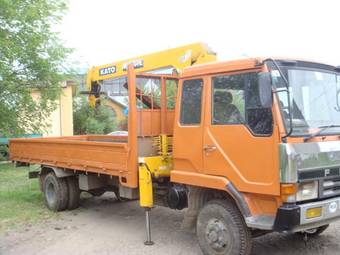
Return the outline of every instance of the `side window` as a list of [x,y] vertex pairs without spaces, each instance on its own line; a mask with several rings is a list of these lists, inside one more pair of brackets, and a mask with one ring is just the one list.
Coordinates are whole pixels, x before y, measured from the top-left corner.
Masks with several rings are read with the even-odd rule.
[[217,76],[213,78],[212,99],[212,125],[243,124],[247,125],[254,135],[269,135],[272,133],[273,123],[271,108],[263,108],[260,104],[258,84],[258,73],[253,72],[251,73],[246,73],[234,75]]
[[187,80],[183,82],[182,91],[181,102],[180,119],[180,123],[184,125],[197,125],[201,123],[201,107],[202,99],[203,83],[203,79],[197,79],[193,80]]
[[213,78],[213,87],[212,110],[213,108],[212,117],[212,124],[218,125],[221,124],[241,124],[245,123],[245,93],[244,84],[242,81],[242,76],[238,75],[234,75],[232,76],[220,76]]

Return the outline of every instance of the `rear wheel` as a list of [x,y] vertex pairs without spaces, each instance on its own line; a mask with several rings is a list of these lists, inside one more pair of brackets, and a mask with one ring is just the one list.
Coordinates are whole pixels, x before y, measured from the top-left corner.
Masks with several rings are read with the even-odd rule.
[[68,210],[72,210],[77,208],[79,207],[80,199],[80,192],[78,180],[75,176],[69,176],[71,177],[67,177],[66,180],[68,188],[68,203],[67,208]]
[[244,221],[243,217],[234,203],[228,200],[213,200],[209,202],[200,210],[197,221],[197,233],[198,241],[202,251],[206,255],[248,255],[251,250],[251,242],[252,244],[251,234]]
[[65,178],[59,178],[53,173],[48,173],[43,180],[43,185],[42,185],[45,201],[46,204],[49,209],[53,211],[61,211],[66,209],[68,204],[68,190],[67,183]]

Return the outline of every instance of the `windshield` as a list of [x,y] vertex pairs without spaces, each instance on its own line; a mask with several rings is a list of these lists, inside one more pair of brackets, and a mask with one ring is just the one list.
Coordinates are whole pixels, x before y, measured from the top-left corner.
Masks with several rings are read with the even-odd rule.
[[[277,93],[280,104],[282,116],[288,131],[289,127],[289,111],[292,116],[292,122],[293,130],[292,135],[307,135],[318,131],[323,126],[336,125],[340,125],[340,112],[338,99],[340,87],[340,76],[335,73],[330,72],[326,70],[298,69],[283,68],[289,82],[290,100],[291,109],[289,110],[287,93],[282,91]],[[271,70],[273,82],[277,89],[279,91],[285,88],[285,85],[277,70]],[[321,133],[325,135],[330,134],[340,134],[340,127],[333,127],[335,128],[330,128]]]

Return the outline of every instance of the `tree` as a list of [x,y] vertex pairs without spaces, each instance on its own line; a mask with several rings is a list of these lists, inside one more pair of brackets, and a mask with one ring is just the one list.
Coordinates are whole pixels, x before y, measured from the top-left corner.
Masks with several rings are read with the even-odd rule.
[[116,126],[115,119],[116,115],[115,115],[114,111],[107,106],[105,106],[105,100],[101,100],[101,104],[94,108],[90,107],[87,100],[86,96],[76,96],[73,101],[73,109],[74,129],[74,133],[78,135],[89,134],[107,134],[115,130]]
[[[64,66],[65,61],[71,50],[64,47],[56,32],[53,32],[53,28],[61,19],[67,7],[63,0],[0,0],[0,117],[0,132],[4,135],[11,135],[25,133],[41,132],[48,126],[44,120],[55,108],[55,100],[61,92],[60,84],[65,78],[66,70]],[[32,98],[31,94],[33,90],[39,91],[39,98]]]

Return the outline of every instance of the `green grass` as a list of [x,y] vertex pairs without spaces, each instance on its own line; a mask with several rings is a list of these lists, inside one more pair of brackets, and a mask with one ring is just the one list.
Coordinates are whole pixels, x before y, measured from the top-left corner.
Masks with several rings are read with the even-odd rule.
[[[42,194],[39,187],[38,179],[28,179],[28,175],[29,167],[24,167],[16,168],[10,164],[0,164],[0,233],[13,228],[19,228],[28,224],[32,224],[37,223],[54,215],[54,214],[45,207]],[[35,168],[33,165],[31,169]]]

